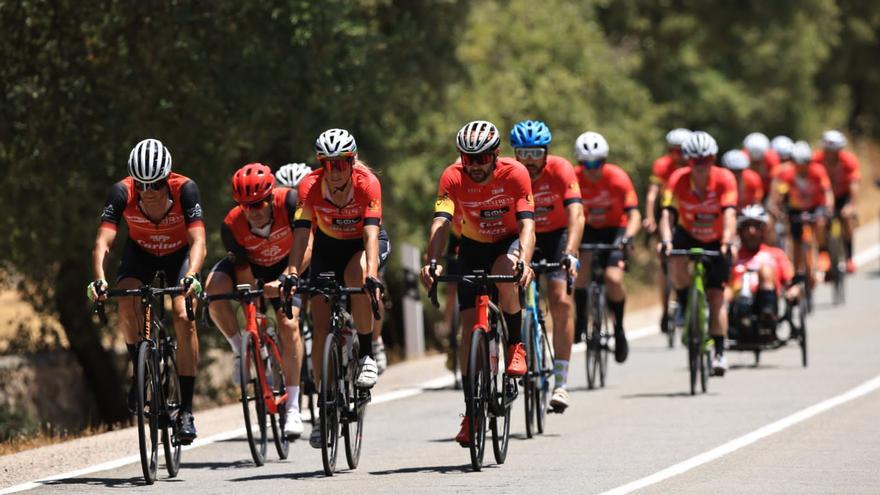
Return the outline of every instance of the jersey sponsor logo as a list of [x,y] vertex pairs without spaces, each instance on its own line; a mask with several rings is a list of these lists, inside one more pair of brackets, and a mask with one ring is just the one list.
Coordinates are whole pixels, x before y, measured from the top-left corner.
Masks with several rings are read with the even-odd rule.
[[146,250],[155,251],[172,251],[177,249],[184,245],[184,241],[180,240],[176,242],[148,242],[139,240],[137,241],[140,246]]
[[491,192],[491,194],[500,194],[505,192],[504,188],[502,187],[503,188],[493,189]]
[[506,206],[504,207],[486,210],[480,210],[480,218],[493,218],[502,216],[509,212],[510,208]]
[[344,226],[342,227],[358,224],[361,220],[360,216],[352,218],[333,218],[332,224],[336,226]]
[[259,257],[263,259],[274,259],[278,257],[282,254],[282,248],[277,245],[271,245],[261,250],[258,254]]
[[491,229],[496,227],[503,226],[503,221],[490,221],[488,222],[483,221],[479,222],[479,227],[481,231],[481,233],[485,229]]
[[[185,218],[181,215],[170,211],[159,223],[159,225],[169,225],[182,223]],[[126,221],[135,224],[155,224],[153,222],[141,214],[126,216]]]
[[470,201],[461,201],[461,206],[467,209],[486,208],[504,207],[512,204],[513,198],[508,195],[497,195],[484,200]]
[[198,202],[191,208],[186,210],[186,217],[191,219],[196,218],[201,218],[203,215],[203,211],[201,206]]
[[151,235],[150,234],[149,239],[154,242],[165,242],[171,239],[171,236],[165,235]]
[[111,218],[116,215],[115,214],[115,209],[112,204],[108,204],[103,208],[101,216],[105,218]]

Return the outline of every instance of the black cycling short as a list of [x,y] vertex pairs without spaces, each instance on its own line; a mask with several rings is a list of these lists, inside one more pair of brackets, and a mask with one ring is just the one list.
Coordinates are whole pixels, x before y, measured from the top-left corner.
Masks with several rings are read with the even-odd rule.
[[[344,277],[345,268],[353,256],[360,251],[364,251],[363,238],[346,240],[333,238],[319,230],[315,230],[310,271],[313,279],[322,273],[333,272],[339,284],[345,284]],[[379,251],[379,275],[382,275],[391,249],[387,232],[382,228],[379,233],[378,245]]]
[[[288,265],[288,258],[286,257],[280,261],[273,265],[268,267],[254,264],[249,264],[253,275],[255,279],[265,282],[270,282],[276,280],[284,271]],[[229,258],[224,257],[212,267],[211,273],[218,272],[223,273],[230,277],[233,283],[237,283],[235,273],[235,265]],[[275,310],[279,311],[282,307],[280,298],[270,298],[269,301]],[[298,295],[294,295],[292,302],[294,307],[301,307],[301,300]]]
[[[620,227],[594,228],[586,225],[581,242],[582,244],[616,244],[622,239],[625,233],[625,229]],[[599,253],[600,259],[600,264],[605,267],[614,266],[619,266],[623,259],[624,254],[622,250],[615,250],[613,251],[607,251]]]
[[[459,257],[462,273],[468,274],[476,270],[483,270],[490,272],[495,261],[498,257],[507,254],[512,254],[519,251],[519,240],[517,235],[495,243],[481,243],[462,236],[460,246]],[[460,310],[475,308],[476,289],[472,284],[460,283],[457,295]]]
[[[536,234],[536,241],[533,260],[537,262],[544,260],[551,263],[561,262],[563,253],[567,244],[567,228],[563,228],[554,231]],[[559,269],[545,274],[549,280],[565,280],[566,275],[563,269]]]
[[[729,279],[731,269],[729,260],[726,256],[715,257],[707,258],[705,265],[706,269],[706,289],[722,289]],[[705,250],[712,250],[719,251],[721,246],[720,241],[708,242],[701,242],[693,238],[682,228],[676,227],[673,237],[673,249],[682,249],[701,248]]]
[[189,247],[187,246],[175,252],[162,256],[158,256],[145,252],[129,239],[125,244],[121,261],[117,272],[116,283],[125,278],[136,278],[144,285],[152,284],[157,271],[164,271],[166,278],[166,285],[171,286],[176,286],[179,280],[186,276],[189,269]]
[[840,196],[834,195],[834,218],[841,218],[842,209],[846,204],[850,202],[851,197],[850,193],[846,193]]

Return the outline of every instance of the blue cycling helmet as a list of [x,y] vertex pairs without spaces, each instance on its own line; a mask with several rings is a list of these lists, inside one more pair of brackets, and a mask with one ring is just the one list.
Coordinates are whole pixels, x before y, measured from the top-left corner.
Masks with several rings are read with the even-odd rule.
[[550,144],[552,137],[549,127],[542,121],[530,120],[526,120],[518,123],[510,130],[510,143],[514,148],[527,147],[545,147]]

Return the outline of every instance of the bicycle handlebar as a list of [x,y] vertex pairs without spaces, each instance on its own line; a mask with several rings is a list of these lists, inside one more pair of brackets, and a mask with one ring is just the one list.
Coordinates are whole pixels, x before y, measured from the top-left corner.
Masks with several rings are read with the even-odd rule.
[[562,262],[547,262],[544,258],[539,262],[531,262],[530,266],[536,275],[548,273],[556,271],[560,269],[564,270],[566,275],[566,290],[567,294],[571,294],[574,281],[568,272],[571,266],[570,258],[567,256],[563,258]]
[[[99,296],[106,296],[107,298],[128,297],[135,297],[139,296],[152,298],[158,296],[168,295],[173,296],[184,294],[188,291],[189,286],[179,286],[163,288],[157,288],[149,285],[145,285],[135,289],[121,289],[99,290],[99,286],[95,285],[95,289]],[[106,325],[107,319],[105,308],[105,301],[97,300],[95,302],[93,312],[97,314],[101,323]],[[195,321],[195,315],[192,304],[192,296],[184,298],[187,318],[190,321]]]
[[667,255],[671,257],[676,256],[686,256],[691,258],[706,257],[718,257],[722,256],[721,251],[715,250],[706,250],[699,248],[694,248],[690,249],[671,249]]
[[[296,280],[296,293],[316,295],[321,295],[327,298],[334,296],[362,294],[366,294],[370,299],[372,313],[375,320],[380,320],[381,316],[379,309],[379,299],[375,297],[375,292],[366,287],[369,283],[362,287],[347,287],[343,286],[334,280],[332,282],[325,280],[323,285],[309,285],[305,282],[301,280]],[[285,312],[288,318],[292,318],[292,302],[291,291],[288,291],[285,300]],[[384,296],[385,290],[384,284],[378,283],[375,288],[380,289],[381,297]]]
[[[437,260],[433,258],[430,262],[430,275],[435,280],[428,292],[431,301],[435,308],[439,308],[439,302],[437,298],[437,286],[438,282],[465,282],[480,286],[486,286],[501,283],[513,283],[519,281],[525,269],[524,265],[522,261],[517,261],[516,268],[514,275],[494,275],[487,273],[483,270],[476,270],[470,274],[436,276]],[[521,306],[524,306],[525,293],[521,290],[519,295]]]

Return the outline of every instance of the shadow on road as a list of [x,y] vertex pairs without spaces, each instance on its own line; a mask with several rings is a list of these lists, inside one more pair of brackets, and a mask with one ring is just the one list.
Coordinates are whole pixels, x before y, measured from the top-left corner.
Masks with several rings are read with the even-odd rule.
[[[289,480],[302,479],[307,479],[321,477],[326,477],[323,470],[316,470],[316,471],[297,473],[292,473],[288,472],[284,473],[268,474],[236,478],[231,479],[230,481],[237,482],[257,481],[291,479]],[[342,471],[335,474],[342,474],[346,471]]]
[[[401,468],[392,470],[376,471],[372,471],[368,474],[375,475],[408,474],[417,473],[435,473],[444,474],[473,472],[472,468],[470,464],[464,464],[466,465],[450,466],[435,466],[413,467]],[[483,469],[494,467],[495,466],[484,466]]]
[[718,395],[711,392],[705,393],[706,394],[699,393],[693,397],[688,391],[677,391],[679,392],[657,393],[642,393],[621,395],[620,397],[623,399],[655,398],[683,398],[698,397],[702,395]]
[[254,462],[249,459],[247,460],[241,460],[226,462],[184,462],[180,465],[182,469],[198,469],[219,470],[223,470],[255,467]]
[[[41,483],[47,486],[72,486],[76,485],[93,486],[101,486],[109,488],[130,488],[134,487],[145,486],[145,483],[142,477],[120,478],[111,478],[82,477],[78,478],[72,478],[60,480],[54,480]],[[179,482],[179,479],[161,478],[160,476],[159,482]]]

